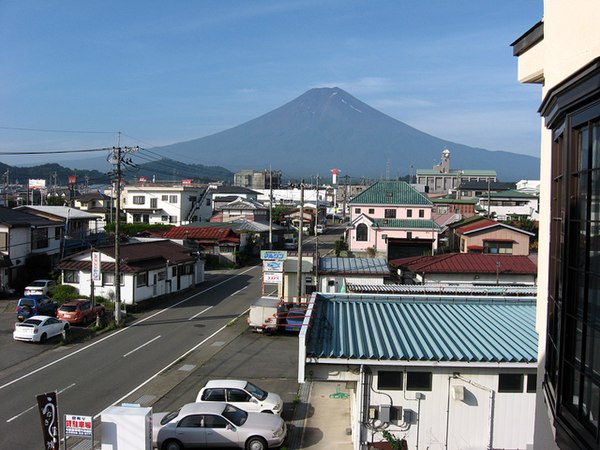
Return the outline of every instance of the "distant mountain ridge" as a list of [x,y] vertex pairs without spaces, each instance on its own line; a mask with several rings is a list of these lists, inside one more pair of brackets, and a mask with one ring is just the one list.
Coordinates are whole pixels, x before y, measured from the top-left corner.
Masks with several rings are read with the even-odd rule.
[[418,169],[430,169],[440,161],[441,151],[447,147],[451,153],[451,169],[495,169],[501,181],[514,181],[539,178],[539,158],[503,151],[490,151],[444,140],[420,131],[373,108],[339,88],[313,88],[297,98],[274,110],[242,124],[215,134],[154,149],[167,157],[171,151],[178,155],[187,155],[193,160],[199,160],[198,155],[210,154],[210,160],[215,164],[236,171],[243,169],[263,169],[270,166],[283,172],[286,177],[308,176],[318,173],[324,174],[334,167],[353,177],[381,178],[386,171],[393,177],[402,176]]

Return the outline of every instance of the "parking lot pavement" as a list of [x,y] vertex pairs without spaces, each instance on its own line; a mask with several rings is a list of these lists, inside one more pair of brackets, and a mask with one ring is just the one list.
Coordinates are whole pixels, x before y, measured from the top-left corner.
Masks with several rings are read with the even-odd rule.
[[[186,403],[194,402],[200,388],[210,379],[241,379],[250,381],[262,388],[279,394],[284,402],[282,416],[288,425],[288,435],[284,447],[289,450],[299,449],[303,431],[304,415],[308,409],[300,398],[310,391],[297,382],[298,354],[298,334],[285,334],[269,335],[251,332],[247,324],[247,316],[242,316],[218,334],[210,338],[196,350],[178,360],[179,355],[173,355],[175,363],[170,367],[151,379],[137,390],[118,402],[136,404],[145,407],[152,407],[154,412],[169,411],[177,408]],[[101,435],[100,418],[94,422],[95,436],[99,439]],[[69,448],[83,443],[75,439],[69,440]],[[98,439],[94,444],[94,448],[100,448],[100,443]]]

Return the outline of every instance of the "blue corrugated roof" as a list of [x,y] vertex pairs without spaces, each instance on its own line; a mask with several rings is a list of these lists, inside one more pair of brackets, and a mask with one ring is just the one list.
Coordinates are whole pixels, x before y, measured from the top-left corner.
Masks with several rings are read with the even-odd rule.
[[377,275],[390,276],[390,271],[386,259],[382,258],[351,258],[329,257],[324,257],[320,259],[319,273],[324,274],[328,273],[349,274],[354,274]]
[[306,337],[307,357],[370,360],[379,360],[496,363],[500,362],[531,363],[537,361],[537,334],[535,330],[535,303],[497,303],[482,301],[478,303],[452,301],[404,300],[399,296],[369,298],[364,296],[329,296],[318,293]]

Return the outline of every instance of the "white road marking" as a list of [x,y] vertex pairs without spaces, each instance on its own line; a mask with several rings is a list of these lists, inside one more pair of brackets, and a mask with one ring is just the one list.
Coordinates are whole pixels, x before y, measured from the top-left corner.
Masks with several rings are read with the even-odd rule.
[[240,273],[219,283],[178,302],[143,319],[141,319],[133,323],[129,326],[116,331],[111,334],[56,360],[15,379],[0,386],[0,390],[4,389],[9,386],[25,379],[54,365],[87,349],[115,336],[160,314],[172,308],[188,301],[197,296],[205,293],[244,274],[257,267],[258,266],[253,266],[248,269]]
[[248,287],[248,286],[249,285],[245,286],[232,294],[229,296],[231,297],[236,295]]
[[190,321],[194,319],[204,313],[214,307],[212,306],[210,306],[196,314],[188,319],[188,321]]
[[127,353],[122,356],[125,357],[126,357],[144,347],[148,345],[162,336],[160,335],[159,335],[154,338],[141,345]]
[[[207,337],[195,346],[184,353],[175,359],[170,363],[133,389],[110,405],[110,406],[114,406],[120,403],[129,396],[150,382],[154,379],[159,375],[181,361],[183,359],[203,345],[212,338],[229,326],[229,324],[227,323],[217,330],[214,333]],[[250,310],[248,309],[235,318],[238,319],[247,313]],[[100,412],[93,417],[96,419],[102,414]]]
[[[14,416],[6,421],[8,423],[18,418],[32,410],[36,408],[38,406],[36,405],[35,405],[31,407]],[[58,395],[59,394],[67,390],[76,385],[76,383],[74,383],[61,390],[57,391]]]

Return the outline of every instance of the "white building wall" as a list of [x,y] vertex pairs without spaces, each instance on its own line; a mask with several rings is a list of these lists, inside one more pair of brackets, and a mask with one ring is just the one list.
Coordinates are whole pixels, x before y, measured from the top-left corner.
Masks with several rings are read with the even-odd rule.
[[[172,276],[172,266],[166,267],[158,269],[148,271],[148,285],[137,287],[137,281],[134,274],[124,273],[122,277],[121,292],[121,301],[126,304],[132,304],[158,296],[168,294],[177,291],[177,276]],[[195,262],[195,268],[192,274],[181,275],[179,282],[179,291],[192,287],[196,284],[204,281],[204,261],[200,260]],[[90,272],[79,271],[79,283],[62,283],[75,287],[81,296],[89,296],[91,292]],[[112,285],[102,285],[101,282],[94,285],[94,295],[103,297],[109,299],[114,299],[115,287]],[[102,262],[114,262],[114,259],[106,255],[101,254]],[[80,261],[90,261],[90,255],[83,254],[76,259]]]
[[12,264],[16,266],[21,266],[25,264],[25,259],[31,250],[31,245],[30,241],[31,235],[31,230],[27,227],[14,228],[2,227],[2,231],[10,234],[9,235],[7,244],[9,247],[8,255],[10,256]]
[[[495,273],[476,274],[462,273],[448,273],[444,274],[427,274],[425,280],[425,284],[461,284],[459,285],[471,284],[475,285],[479,284],[496,284],[497,279]],[[504,274],[500,273],[498,276],[498,283],[504,285],[510,284],[529,285],[535,285],[536,277],[535,275]]]
[[[524,387],[522,393],[498,393],[498,374],[514,372],[522,374],[535,374],[535,365],[526,368],[511,368],[501,365],[495,368],[440,367],[426,366],[369,366],[372,372],[369,405],[379,410],[380,405],[402,406],[403,412],[401,419],[385,424],[372,419],[360,434],[369,441],[384,441],[382,433],[385,429],[398,437],[406,439],[410,449],[419,448],[434,450],[482,449],[489,448],[490,440],[493,448],[527,449],[533,446],[535,393],[526,393],[526,376],[524,376]],[[377,388],[378,370],[432,372],[432,391],[385,390],[380,392]],[[313,380],[344,381],[357,381],[359,370],[355,367],[340,370],[341,365],[307,365],[307,373]],[[359,429],[361,395],[353,396],[352,415],[355,419],[352,428]],[[463,386],[464,396],[462,400],[452,398],[453,386]],[[357,429],[353,435],[355,442],[359,434]],[[404,374],[404,387],[407,382]],[[362,384],[358,381],[357,390]]]
[[[539,220],[539,214],[538,212],[539,208],[537,199],[531,200],[525,205],[517,206],[498,206],[492,205],[489,210],[496,215],[496,219],[500,221],[508,220],[509,217],[514,215],[525,216],[529,217],[529,219],[535,221]],[[487,210],[487,201],[481,203],[483,208]]]

